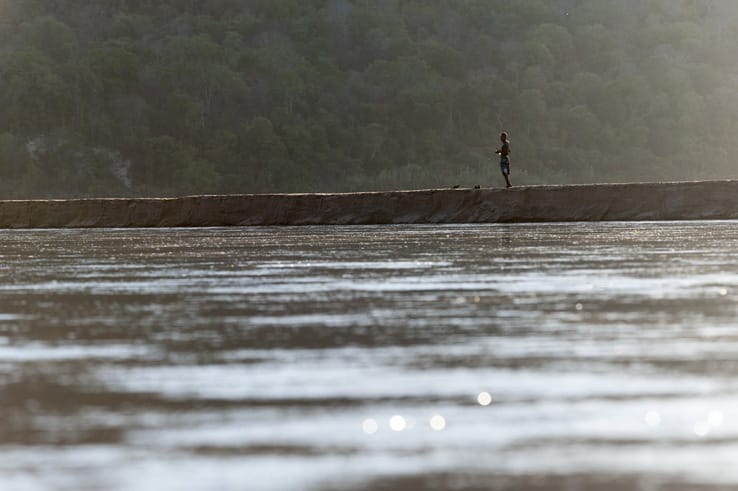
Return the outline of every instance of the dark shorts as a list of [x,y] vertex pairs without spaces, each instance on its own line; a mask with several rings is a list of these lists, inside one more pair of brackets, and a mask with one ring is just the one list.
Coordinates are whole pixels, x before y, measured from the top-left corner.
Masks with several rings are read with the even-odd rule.
[[501,159],[500,162],[500,167],[503,175],[510,175],[510,164],[509,159]]

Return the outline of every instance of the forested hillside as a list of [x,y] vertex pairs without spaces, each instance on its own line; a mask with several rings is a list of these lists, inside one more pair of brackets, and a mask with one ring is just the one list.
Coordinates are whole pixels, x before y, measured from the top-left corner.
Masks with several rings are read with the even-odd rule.
[[343,191],[502,183],[493,153],[501,129],[511,134],[515,184],[738,177],[738,2],[727,0],[102,0],[25,0],[0,2],[0,198],[308,191]]

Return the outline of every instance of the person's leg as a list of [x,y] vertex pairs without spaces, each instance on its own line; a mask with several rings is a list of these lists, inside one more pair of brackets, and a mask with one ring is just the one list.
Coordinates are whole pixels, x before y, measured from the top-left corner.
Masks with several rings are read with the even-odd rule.
[[503,162],[505,161],[501,162],[501,168],[503,176],[506,182],[506,188],[508,188],[512,187],[509,176],[510,173],[509,162]]

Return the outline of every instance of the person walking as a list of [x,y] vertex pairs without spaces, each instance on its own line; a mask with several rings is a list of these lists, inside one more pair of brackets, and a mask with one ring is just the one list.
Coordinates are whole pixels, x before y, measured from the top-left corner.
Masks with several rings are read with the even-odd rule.
[[510,143],[508,139],[508,134],[505,132],[501,132],[500,138],[502,145],[500,149],[496,151],[496,154],[500,156],[500,166],[502,174],[505,179],[506,183],[506,188],[511,188],[512,186],[510,179],[510,155],[511,151],[510,147]]

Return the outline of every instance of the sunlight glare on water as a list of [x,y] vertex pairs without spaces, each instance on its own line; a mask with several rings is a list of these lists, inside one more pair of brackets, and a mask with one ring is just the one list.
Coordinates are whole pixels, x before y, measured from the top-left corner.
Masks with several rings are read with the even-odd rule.
[[661,423],[661,417],[658,412],[654,411],[650,411],[645,415],[645,420],[646,424],[650,427],[656,427],[660,425]]
[[431,417],[429,422],[432,429],[436,431],[442,431],[444,430],[446,426],[446,422],[444,417],[440,415],[433,415],[435,416]]
[[737,487],[738,421],[738,222],[265,228],[176,230],[0,231],[0,489],[31,491],[78,490],[189,490],[500,489],[717,490]]
[[362,426],[365,433],[369,434],[370,435],[377,433],[377,432],[379,428],[378,424],[375,419],[369,418],[364,421]]

